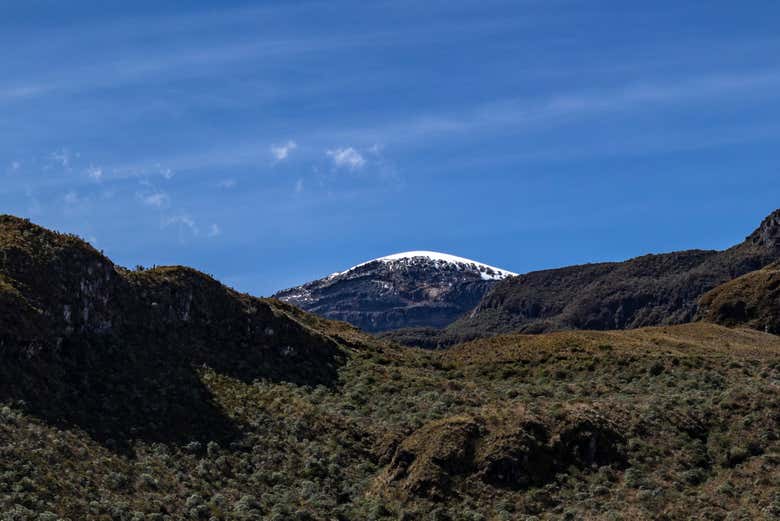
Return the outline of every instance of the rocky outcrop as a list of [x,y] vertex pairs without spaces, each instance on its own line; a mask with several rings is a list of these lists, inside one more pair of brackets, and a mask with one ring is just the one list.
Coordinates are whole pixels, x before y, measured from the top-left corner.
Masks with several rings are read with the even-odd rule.
[[346,321],[364,330],[373,332],[412,327],[444,327],[473,308],[496,282],[513,274],[503,270],[465,259],[432,252],[408,252],[370,261],[340,273],[280,292],[275,297],[300,307],[305,310],[330,319]]
[[587,469],[607,465],[624,466],[626,462],[625,439],[616,425],[602,414],[585,406],[572,406],[561,416],[540,418],[530,413],[521,405],[510,410],[476,415],[451,417],[426,424],[401,442],[388,466],[376,480],[374,488],[380,494],[396,495],[403,498],[418,497],[441,500],[456,492],[458,486],[469,480],[477,479],[488,485],[501,488],[518,489],[545,484],[553,480],[556,473],[565,472],[572,466]]

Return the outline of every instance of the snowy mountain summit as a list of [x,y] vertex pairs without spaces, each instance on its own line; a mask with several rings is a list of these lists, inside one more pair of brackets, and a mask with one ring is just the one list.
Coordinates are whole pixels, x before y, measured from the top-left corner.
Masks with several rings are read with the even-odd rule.
[[454,267],[461,270],[478,272],[483,280],[501,280],[510,276],[515,276],[518,274],[465,258],[449,254],[430,251],[409,251],[407,252],[397,253],[362,263],[344,272],[335,273],[330,277],[335,277],[339,276],[366,265],[376,262],[381,262],[393,266],[406,265],[418,263],[430,263],[439,267],[448,268]]
[[429,251],[409,251],[374,259],[318,280],[280,292],[275,297],[327,318],[343,320],[369,331],[380,331],[410,327],[444,327],[474,307],[485,293],[498,281],[516,274],[512,272],[455,255]]

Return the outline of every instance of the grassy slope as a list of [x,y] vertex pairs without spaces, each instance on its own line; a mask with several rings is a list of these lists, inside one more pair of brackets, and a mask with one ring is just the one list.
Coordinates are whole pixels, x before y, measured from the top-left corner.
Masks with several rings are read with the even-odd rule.
[[[122,270],[74,237],[57,235],[14,218],[0,217],[0,339],[3,343],[0,359],[0,520],[69,520],[430,519],[773,519],[780,515],[778,424],[780,420],[780,336],[701,324],[608,332],[568,332],[535,336],[509,335],[476,341],[443,352],[403,349],[365,335],[345,324],[319,319],[280,302],[243,296],[192,270],[178,267],[132,272]],[[517,443],[542,460],[555,450],[554,463],[530,483],[493,483],[482,464],[499,461],[517,465]],[[566,436],[604,428],[606,448],[621,455],[590,463],[563,441]],[[538,447],[527,435],[531,424],[551,438]],[[62,315],[65,304],[75,313]]]
[[700,316],[704,319],[729,326],[744,325],[761,330],[774,333],[780,333],[780,263],[776,263],[763,269],[755,271],[733,280],[714,289],[703,296],[700,302]]
[[[0,464],[0,510],[7,511],[15,505],[77,519],[205,519],[308,519],[396,519],[403,512],[411,519],[521,519],[532,514],[542,519],[678,519],[705,515],[714,520],[734,511],[746,519],[772,519],[780,505],[776,492],[780,459],[778,440],[780,338],[749,330],[733,330],[706,324],[614,332],[575,332],[536,336],[504,336],[463,345],[444,353],[353,343],[349,362],[341,368],[337,388],[311,387],[260,380],[250,384],[203,367],[197,373],[221,409],[241,427],[241,437],[229,445],[135,443],[132,457],[113,452],[76,428],[57,428],[24,413],[21,407],[10,405],[2,409]],[[504,489],[485,484],[476,476],[455,476],[453,493],[441,502],[403,495],[400,482],[377,490],[376,484],[393,446],[420,427],[437,420],[523,406],[553,421],[575,403],[595,408],[610,416],[627,440],[628,468],[569,469],[547,484],[519,490]],[[334,328],[359,339],[360,335],[346,325],[330,324]]]

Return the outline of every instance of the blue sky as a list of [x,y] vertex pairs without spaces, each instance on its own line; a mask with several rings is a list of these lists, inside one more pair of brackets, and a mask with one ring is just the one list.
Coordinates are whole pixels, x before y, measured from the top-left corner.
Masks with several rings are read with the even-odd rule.
[[87,238],[121,265],[190,264],[240,289],[262,296],[375,257],[411,249],[443,250],[518,272],[686,248],[724,248],[739,241],[780,203],[780,4],[773,2],[473,1],[178,2],[162,8],[157,1],[0,1],[0,210]]

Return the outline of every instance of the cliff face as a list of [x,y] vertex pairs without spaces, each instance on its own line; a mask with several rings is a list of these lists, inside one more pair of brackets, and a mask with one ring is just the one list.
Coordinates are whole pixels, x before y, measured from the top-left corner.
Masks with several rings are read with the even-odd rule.
[[444,327],[474,307],[491,287],[499,280],[514,274],[466,259],[430,252],[409,252],[367,262],[340,273],[280,292],[275,296],[310,312],[332,319],[346,321],[364,330],[373,332],[412,327]]

